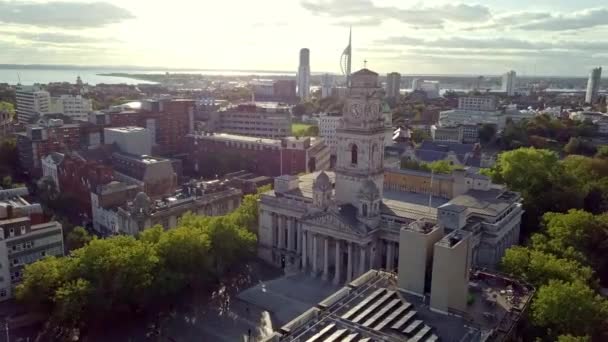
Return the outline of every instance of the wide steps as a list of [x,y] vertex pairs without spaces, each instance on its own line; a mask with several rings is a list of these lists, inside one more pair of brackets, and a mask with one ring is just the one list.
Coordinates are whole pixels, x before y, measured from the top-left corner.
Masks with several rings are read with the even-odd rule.
[[424,338],[431,332],[431,328],[429,326],[425,325],[416,333],[416,335],[415,336],[408,340],[408,342],[417,342],[424,341]]
[[411,310],[404,316],[396,322],[391,326],[391,329],[400,330],[412,319],[417,312],[415,310]]
[[385,327],[393,322],[397,317],[403,313],[408,310],[411,305],[410,303],[402,303],[402,304],[386,318],[378,324],[373,328],[374,330],[379,331]]
[[387,291],[387,293],[381,298],[375,302],[371,304],[371,305],[353,319],[351,321],[355,323],[359,323],[361,321],[366,318],[379,307],[382,305],[392,297],[395,295],[395,291]]
[[399,299],[394,299],[385,306],[374,315],[362,324],[365,328],[369,327],[373,324],[374,324],[390,310],[391,310],[398,305],[402,301]]
[[342,316],[343,319],[349,319],[361,310],[368,304],[374,300],[386,291],[385,287],[377,290],[370,295]]
[[335,324],[331,323],[333,324],[330,324],[325,327],[320,331],[307,340],[305,341],[308,342],[324,341],[323,338],[332,332],[335,327]]
[[337,341],[349,332],[348,331],[347,329],[340,329],[335,332],[323,341],[324,342],[333,342]]
[[420,320],[414,320],[414,321],[404,329],[401,331],[405,334],[409,336],[412,336],[416,330],[422,326],[423,324],[424,323]]

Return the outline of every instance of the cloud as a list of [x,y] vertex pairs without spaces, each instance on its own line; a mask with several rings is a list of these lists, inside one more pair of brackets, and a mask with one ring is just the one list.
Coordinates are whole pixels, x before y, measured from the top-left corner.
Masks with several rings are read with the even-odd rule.
[[568,14],[549,15],[547,18],[516,26],[517,28],[525,30],[561,31],[568,30],[574,30],[594,27],[608,25],[608,8],[594,8]]
[[0,22],[16,24],[21,24],[45,27],[56,27],[73,29],[80,28],[99,27],[133,18],[133,16],[129,11],[106,2],[94,2],[90,3],[82,2],[70,2],[62,1],[38,3],[38,2],[0,1]]
[[375,24],[380,24],[383,20],[393,19],[420,28],[441,28],[447,22],[483,22],[491,19],[491,14],[488,8],[481,5],[451,4],[429,7],[399,8],[400,7],[384,7],[375,5],[371,0],[324,0],[320,1],[302,0],[301,6],[316,15],[345,20],[352,23],[362,22],[368,25]]
[[115,42],[117,39],[109,38],[92,37],[81,35],[61,33],[51,32],[37,32],[15,31],[0,30],[0,34],[4,36],[11,36],[21,40],[43,43],[62,44],[83,44],[105,42]]
[[573,41],[565,40],[548,40],[536,41],[498,37],[496,38],[472,38],[455,36],[450,38],[426,39],[408,36],[401,36],[397,37],[392,37],[382,40],[376,41],[376,44],[382,48],[387,48],[383,45],[415,47],[421,46],[448,49],[466,49],[489,50],[528,50],[532,51],[547,50],[580,50],[588,52],[597,51],[599,52],[608,50],[608,41],[593,41],[577,40]]

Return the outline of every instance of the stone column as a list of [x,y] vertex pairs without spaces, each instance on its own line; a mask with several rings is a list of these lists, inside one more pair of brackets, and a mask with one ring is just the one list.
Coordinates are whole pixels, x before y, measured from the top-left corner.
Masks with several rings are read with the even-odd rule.
[[387,256],[386,265],[387,271],[393,271],[394,265],[393,266],[394,260],[394,243],[391,241],[387,241]]
[[313,234],[312,237],[312,255],[311,253],[312,259],[312,272],[313,276],[316,276],[318,271],[318,246],[317,248],[318,243],[317,238],[318,234]]
[[358,274],[359,276],[366,272],[366,246],[360,246],[360,255],[359,270]]
[[297,239],[296,249],[299,254],[302,250],[302,245],[303,235],[301,223],[296,220],[295,219],[295,223],[297,232]]
[[284,227],[282,223],[283,220],[282,217],[277,217],[278,237],[278,247],[281,249],[285,248],[284,243],[285,240],[284,235]]
[[295,234],[294,219],[292,218],[288,218],[286,219],[287,227],[288,245],[287,247],[289,251],[294,251],[295,249],[294,242]]
[[347,282],[351,282],[352,278],[353,268],[353,249],[352,242],[348,242],[348,246],[347,249],[348,253],[347,268],[346,280]]
[[329,237],[325,236],[323,240],[324,240],[324,256],[323,273],[323,277],[322,275],[323,280],[327,280],[329,277]]
[[308,265],[307,263],[308,261],[307,256],[308,258],[307,247],[307,234],[306,232],[302,232],[302,238],[301,243],[302,249],[301,247],[302,253],[302,270],[304,270],[305,271]]
[[341,274],[342,261],[341,246],[341,241],[339,240],[335,240],[335,271],[333,283],[336,285],[340,284]]

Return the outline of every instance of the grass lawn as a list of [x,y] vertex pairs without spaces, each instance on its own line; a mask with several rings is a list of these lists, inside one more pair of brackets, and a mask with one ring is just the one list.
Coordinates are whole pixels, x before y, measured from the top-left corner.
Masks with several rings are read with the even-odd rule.
[[[292,134],[295,135],[302,135],[306,134],[306,132],[311,125],[302,123],[292,123]],[[299,132],[300,134],[297,133]]]

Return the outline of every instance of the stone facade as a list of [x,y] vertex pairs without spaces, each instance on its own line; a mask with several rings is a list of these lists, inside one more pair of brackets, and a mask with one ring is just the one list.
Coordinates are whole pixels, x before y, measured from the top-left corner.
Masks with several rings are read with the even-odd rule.
[[[372,268],[397,269],[399,260],[400,229],[416,221],[425,219],[436,222],[448,232],[459,229],[470,230],[472,235],[470,247],[473,263],[494,267],[505,248],[517,242],[522,211],[518,194],[500,189],[459,191],[459,195],[448,201],[444,200],[434,207],[404,198],[410,195],[419,199],[421,195],[392,190],[385,192],[382,148],[385,131],[380,111],[378,75],[364,68],[353,75],[344,117],[338,132],[338,158],[335,174],[322,172],[300,176],[282,176],[275,179],[275,189],[262,195],[259,214],[259,256],[268,262],[286,268],[298,269],[337,283],[348,282]],[[452,217],[451,212],[458,210],[457,215]]]

